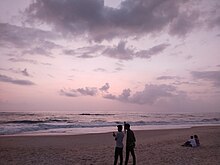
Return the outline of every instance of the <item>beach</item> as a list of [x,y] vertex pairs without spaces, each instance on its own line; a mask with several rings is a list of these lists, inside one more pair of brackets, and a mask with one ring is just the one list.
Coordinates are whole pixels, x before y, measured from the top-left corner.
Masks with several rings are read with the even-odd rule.
[[[80,135],[56,135],[48,136],[50,135],[38,136],[0,136],[0,165],[28,165],[30,164],[59,165],[63,164],[68,165],[109,165],[113,164],[114,158],[114,152],[115,142],[111,132],[107,133],[88,134]],[[137,159],[137,165],[183,165],[216,165],[220,163],[220,126],[206,126],[202,127],[196,127],[179,129],[149,130],[142,130],[134,131],[137,141],[135,151]],[[196,148],[183,147],[181,146],[185,141],[189,139],[189,135],[198,134],[200,140],[201,146]],[[129,164],[131,164],[132,157],[130,156]],[[125,157],[125,148],[124,150],[124,159]],[[124,145],[126,140],[124,139]]]

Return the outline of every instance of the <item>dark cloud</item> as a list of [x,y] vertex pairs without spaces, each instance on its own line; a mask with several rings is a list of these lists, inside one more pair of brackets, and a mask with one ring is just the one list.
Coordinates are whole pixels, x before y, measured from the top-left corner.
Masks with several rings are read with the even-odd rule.
[[188,12],[184,12],[186,13],[183,13],[174,19],[170,25],[169,33],[172,35],[176,35],[183,36],[187,34],[192,29],[196,26],[196,22],[198,22],[199,15],[198,12],[194,12],[190,13]]
[[14,84],[21,85],[26,85],[27,86],[34,85],[34,83],[28,80],[13,79],[13,78],[3,75],[0,74],[0,81]]
[[213,83],[216,87],[220,87],[220,71],[192,71],[191,73],[194,78],[202,80],[209,81],[213,82]]
[[3,46],[7,47],[12,46],[18,48],[27,48],[32,47],[33,44],[37,44],[41,46],[42,47],[51,49],[55,47],[57,47],[57,45],[49,41],[46,40],[49,39],[53,39],[57,38],[55,34],[50,32],[37,29],[30,28],[17,26],[4,23],[0,23],[0,45]]
[[170,44],[162,43],[164,44],[160,44],[153,47],[147,50],[142,50],[135,53],[136,58],[137,57],[144,58],[151,58],[151,57],[160,53],[164,51],[169,45]]
[[90,46],[74,49],[64,49],[63,52],[65,55],[69,55],[74,56],[80,58],[93,58],[97,56],[98,54],[99,56],[101,52],[105,47],[101,45],[93,45],[95,46]]
[[36,0],[27,8],[25,12],[27,16],[27,22],[39,21],[51,25],[66,36],[70,34],[75,35],[83,35],[93,40],[98,41],[105,39],[111,39],[115,37],[123,37],[134,36],[136,37],[151,33],[164,31],[168,29],[172,35],[178,35],[182,36],[191,31],[193,27],[193,23],[198,18],[194,11],[188,10],[187,12],[181,9],[184,4],[191,1],[161,0],[127,0],[121,1],[120,8],[113,8],[104,6],[104,0],[73,0],[69,1],[61,0]]
[[165,44],[165,43],[157,45],[147,50],[135,50],[135,49],[130,47],[126,47],[126,43],[128,43],[124,41],[120,41],[118,44],[118,45],[111,47],[107,47],[103,52],[104,55],[109,57],[118,59],[123,60],[130,60],[137,57],[138,58],[147,58],[147,59],[164,51],[169,45],[170,44]]
[[107,83],[100,88],[98,89],[103,92],[108,92],[108,90],[110,87],[109,83]]
[[109,57],[115,58],[123,60],[128,60],[133,58],[134,50],[130,48],[126,48],[126,43],[125,41],[121,41],[118,43],[119,44],[113,47],[110,47],[106,48],[103,52],[103,54]]
[[212,8],[212,9],[209,13],[208,18],[206,20],[207,24],[208,22],[209,27],[214,28],[220,29],[220,2],[218,1],[214,1]]
[[127,42],[125,41],[120,41],[117,45],[109,46],[100,45],[96,45],[85,47],[74,49],[64,49],[63,52],[65,55],[69,55],[74,56],[80,58],[93,58],[99,56],[105,56],[121,60],[131,60],[134,58],[147,58],[145,59],[151,58],[151,57],[163,52],[169,45],[170,44],[164,43],[157,45],[154,46],[146,50],[137,50],[133,47],[131,47],[127,46]]

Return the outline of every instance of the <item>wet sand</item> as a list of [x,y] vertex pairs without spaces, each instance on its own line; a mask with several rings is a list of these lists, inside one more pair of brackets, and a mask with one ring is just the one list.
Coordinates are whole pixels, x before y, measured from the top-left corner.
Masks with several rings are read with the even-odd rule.
[[[115,142],[112,136],[112,133],[103,133],[99,134],[76,135],[48,136],[22,136],[0,137],[0,165],[28,165],[32,164],[39,165],[91,165],[112,165],[114,160],[114,150]],[[157,130],[139,131],[134,131],[137,141],[135,152],[136,152],[137,161],[137,165],[216,165],[220,164],[220,126],[210,127],[196,127],[184,129]],[[180,146],[190,137],[188,136],[198,134],[202,146],[195,148],[189,148]],[[131,157],[129,163],[132,164]],[[124,158],[125,156],[125,150],[124,152]]]

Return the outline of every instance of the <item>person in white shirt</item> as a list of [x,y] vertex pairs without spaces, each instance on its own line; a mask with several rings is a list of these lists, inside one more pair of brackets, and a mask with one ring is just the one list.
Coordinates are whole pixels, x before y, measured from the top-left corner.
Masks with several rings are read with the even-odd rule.
[[197,146],[196,143],[195,139],[194,139],[192,135],[189,141],[191,146],[192,147],[196,147]]
[[182,146],[189,147],[196,147],[197,145],[195,140],[192,135],[191,137],[190,135],[190,139],[183,144]]
[[124,133],[122,131],[122,125],[118,125],[117,128],[118,126],[118,132],[115,134],[113,131],[113,135],[115,138],[116,144],[115,149],[114,164],[115,165],[117,165],[118,157],[119,155],[120,157],[120,165],[124,164],[123,163],[123,143]]

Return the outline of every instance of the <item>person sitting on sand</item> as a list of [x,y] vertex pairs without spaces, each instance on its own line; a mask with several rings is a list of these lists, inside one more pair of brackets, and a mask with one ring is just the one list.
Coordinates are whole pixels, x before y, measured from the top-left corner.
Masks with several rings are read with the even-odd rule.
[[194,135],[195,143],[196,141],[196,146],[199,147],[200,146],[200,142],[198,136],[196,135]]
[[117,128],[118,126],[118,132],[115,134],[113,131],[113,135],[115,138],[116,143],[115,152],[114,161],[114,165],[116,165],[118,160],[118,156],[120,156],[120,165],[124,164],[123,163],[123,143],[124,133],[122,131],[122,125],[118,125]]
[[192,137],[194,136],[190,136],[190,139],[181,146],[190,147],[196,147],[196,142],[194,138]]
[[128,163],[130,151],[133,158],[133,165],[137,164],[136,163],[136,159],[134,150],[135,146],[136,139],[133,132],[130,128],[130,125],[127,123],[125,123],[125,128],[127,131],[126,147],[126,154],[125,165],[129,164]]

